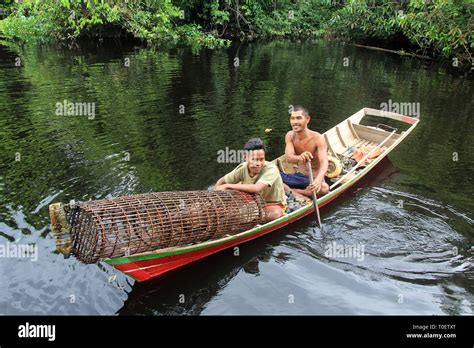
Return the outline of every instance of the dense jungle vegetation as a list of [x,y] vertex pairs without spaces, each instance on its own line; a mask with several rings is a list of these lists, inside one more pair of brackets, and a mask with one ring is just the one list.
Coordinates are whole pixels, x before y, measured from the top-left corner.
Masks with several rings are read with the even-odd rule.
[[474,33],[473,16],[474,1],[470,0],[336,0],[140,0],[46,0],[25,0],[21,1],[3,0],[0,4],[0,35],[4,40],[26,42],[57,42],[70,43],[82,38],[131,37],[142,41],[147,44],[183,44],[198,47],[217,47],[228,46],[233,39],[250,40],[281,37],[292,38],[308,38],[321,37],[412,52],[436,58],[456,59],[468,67],[473,64]]

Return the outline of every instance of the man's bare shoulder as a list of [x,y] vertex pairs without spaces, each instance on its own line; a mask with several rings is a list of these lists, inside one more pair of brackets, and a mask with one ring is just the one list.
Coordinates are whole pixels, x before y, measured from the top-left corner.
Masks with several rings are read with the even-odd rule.
[[323,135],[315,131],[310,130],[309,129],[311,138],[319,142],[323,140],[322,139],[325,137]]
[[286,139],[290,139],[293,140],[294,138],[294,132],[295,131],[291,130],[287,132],[285,136]]

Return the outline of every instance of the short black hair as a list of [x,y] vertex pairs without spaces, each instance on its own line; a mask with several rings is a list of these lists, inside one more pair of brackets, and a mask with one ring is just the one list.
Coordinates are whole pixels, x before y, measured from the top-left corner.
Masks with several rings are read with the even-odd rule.
[[300,105],[297,105],[293,107],[293,112],[298,111],[302,111],[303,115],[305,116],[309,116],[308,110],[304,107]]
[[264,149],[262,150],[266,151],[266,149],[265,145],[261,139],[259,138],[251,138],[244,146],[244,150],[248,151]]

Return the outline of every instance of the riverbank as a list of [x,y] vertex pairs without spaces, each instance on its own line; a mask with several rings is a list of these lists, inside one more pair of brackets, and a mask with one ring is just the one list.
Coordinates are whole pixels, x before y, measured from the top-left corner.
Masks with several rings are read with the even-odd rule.
[[400,3],[375,0],[359,1],[340,1],[324,0],[302,1],[295,4],[289,0],[277,2],[236,0],[207,2],[188,0],[146,2],[130,0],[126,3],[119,1],[98,2],[93,0],[78,2],[64,0],[53,3],[29,0],[19,4],[11,2],[0,6],[0,36],[9,41],[32,42],[52,42],[69,44],[81,38],[102,40],[107,37],[118,38],[131,37],[149,45],[187,45],[195,48],[204,47],[213,48],[230,46],[232,39],[251,41],[273,38],[319,38],[334,39],[356,44],[378,47],[444,61],[448,65],[469,70],[473,66],[474,26],[472,18],[473,4],[465,0],[449,3],[439,0],[430,1],[412,0]]

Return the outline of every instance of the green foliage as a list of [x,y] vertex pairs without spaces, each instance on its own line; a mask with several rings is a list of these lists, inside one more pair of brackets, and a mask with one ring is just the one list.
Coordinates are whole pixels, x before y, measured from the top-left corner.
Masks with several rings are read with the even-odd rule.
[[446,57],[457,56],[460,61],[471,62],[474,45],[473,2],[468,0],[346,0],[146,0],[25,0],[17,4],[10,0],[5,0],[0,8],[10,14],[0,22],[0,35],[11,40],[68,41],[83,37],[95,37],[129,35],[149,43],[183,43],[196,47],[201,46],[216,47],[230,45],[226,38],[237,37],[253,39],[260,37],[314,37],[323,35],[355,41],[366,41],[376,40],[388,43],[401,42],[407,43],[424,54],[439,55]]
[[56,41],[73,40],[82,37],[118,36],[124,31],[128,34],[149,43],[176,42],[182,39],[187,43],[194,45],[202,44],[208,46],[220,46],[229,44],[227,40],[211,37],[207,34],[198,30],[198,25],[185,25],[178,23],[181,10],[169,0],[152,0],[142,1],[138,0],[114,1],[84,0],[80,1],[66,0],[53,0],[49,1],[29,0],[16,5],[12,14],[0,22],[0,32],[2,36],[8,39],[28,41],[33,40],[42,42],[52,40]]
[[390,2],[380,1],[376,4],[369,5],[363,1],[353,1],[336,11],[331,19],[328,23],[327,29],[331,34],[345,38],[360,39],[368,37],[377,39],[384,38],[397,34],[399,30],[399,26],[396,20],[398,4]]
[[14,0],[2,0],[2,1],[0,4],[0,19],[1,19],[9,15],[11,11],[11,9],[14,4]]
[[[259,0],[261,1],[249,0],[214,0],[203,5],[203,9],[200,14],[199,18],[204,28],[214,30],[221,35],[226,34],[232,36],[236,35],[240,36],[257,37],[286,36],[315,36],[321,33],[320,27],[322,22],[330,17],[329,7],[324,5],[320,0],[281,1]],[[186,7],[190,5],[191,1],[182,1],[179,3],[186,3]],[[201,3],[197,0],[194,4]]]
[[410,1],[409,13],[401,19],[401,25],[406,36],[424,50],[431,49],[442,54],[447,57],[454,55],[458,55],[472,58],[470,52],[474,47],[474,28],[473,13],[474,7],[472,2],[468,2],[464,3],[460,1],[451,2],[445,1],[436,1],[425,5],[421,0]]
[[327,31],[330,35],[356,41],[374,39],[388,41],[403,38],[407,40],[424,54],[441,55],[445,57],[456,56],[460,61],[473,62],[472,52],[474,47],[474,41],[473,2],[464,0],[417,0],[388,2],[380,0],[352,0],[334,12],[333,16],[326,26]]

